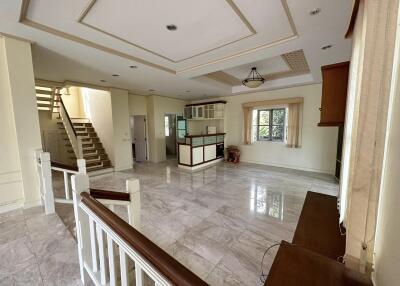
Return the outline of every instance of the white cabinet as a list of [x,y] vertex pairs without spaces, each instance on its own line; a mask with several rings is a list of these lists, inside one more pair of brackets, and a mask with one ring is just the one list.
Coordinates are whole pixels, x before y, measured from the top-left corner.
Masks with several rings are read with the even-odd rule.
[[203,161],[203,147],[194,147],[196,148],[192,148],[192,165],[196,165],[202,163]]
[[204,161],[208,161],[216,159],[216,145],[209,145],[204,147]]
[[189,106],[185,107],[184,111],[184,115],[185,119],[193,119],[197,120],[206,119],[224,119],[224,115],[225,103],[211,103],[209,104],[199,105]]

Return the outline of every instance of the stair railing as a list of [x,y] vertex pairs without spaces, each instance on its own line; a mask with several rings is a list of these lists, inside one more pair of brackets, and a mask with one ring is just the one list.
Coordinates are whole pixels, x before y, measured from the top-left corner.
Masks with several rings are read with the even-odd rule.
[[83,154],[82,141],[80,136],[77,136],[77,134],[74,127],[70,117],[65,106],[61,96],[60,97],[60,116],[61,118],[71,144],[77,159],[83,159]]
[[[86,174],[86,163],[84,159],[77,159],[77,166],[72,166],[57,162],[53,161],[49,161],[51,162],[51,170],[54,172],[61,172],[63,173],[64,185],[64,195],[61,199],[61,197],[54,197],[54,201],[58,203],[71,204],[73,204],[72,195],[70,185],[70,179],[72,175],[77,174]],[[54,189],[52,190],[54,194]],[[50,176],[52,176],[51,172]],[[51,177],[49,178],[52,179]]]
[[[129,269],[128,265],[131,260],[134,264],[135,280],[134,285],[138,286],[147,285],[145,280],[144,273],[153,281],[156,286],[185,285],[209,285],[151,241],[137,230],[139,226],[135,222],[133,227],[116,215],[93,196],[89,188],[88,176],[83,174],[72,175],[72,182],[75,219],[76,223],[81,279],[85,286],[85,271],[95,285],[116,285],[119,277],[121,285],[125,286],[134,284],[129,279]],[[130,194],[134,193],[138,194],[139,181],[135,179],[127,182],[127,187]],[[139,215],[140,205],[136,204],[135,208]],[[135,200],[135,196],[130,198]],[[138,218],[134,217],[134,221]]]

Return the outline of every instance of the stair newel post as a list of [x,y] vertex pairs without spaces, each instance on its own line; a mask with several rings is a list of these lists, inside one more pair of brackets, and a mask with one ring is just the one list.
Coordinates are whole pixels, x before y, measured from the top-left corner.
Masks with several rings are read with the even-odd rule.
[[86,160],[84,159],[77,159],[78,172],[82,174],[86,174],[87,170],[86,169]]
[[51,214],[55,212],[55,207],[53,190],[52,181],[52,175],[51,166],[50,153],[46,152],[41,152],[40,155],[41,176],[41,180],[43,191],[43,198],[45,209],[45,211],[46,215]]
[[[84,264],[84,258],[89,254],[84,252],[84,251],[90,243],[88,245],[88,239],[91,239],[88,237],[89,221],[87,215],[81,210],[80,205],[81,197],[81,193],[89,191],[89,179],[87,174],[79,173],[71,177],[72,183],[72,189],[73,201],[74,213],[76,225],[76,230],[78,250],[80,269],[81,280],[84,286],[85,285]],[[79,159],[78,162],[79,165]]]
[[137,229],[140,229],[141,208],[140,191],[140,187],[139,180],[137,179],[131,179],[126,181],[126,185],[127,191],[130,195],[130,203],[128,207],[128,214],[129,224]]
[[78,157],[77,155],[78,159],[83,159],[83,149],[82,140],[81,136],[77,136],[78,152]]

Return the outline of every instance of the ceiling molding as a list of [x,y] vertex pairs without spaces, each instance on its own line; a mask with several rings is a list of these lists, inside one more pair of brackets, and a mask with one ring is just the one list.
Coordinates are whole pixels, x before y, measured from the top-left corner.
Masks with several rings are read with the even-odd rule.
[[0,31],[0,35],[1,37],[10,38],[21,41],[27,42],[31,44],[31,45],[35,44],[35,42],[28,39],[23,38],[18,36],[13,35],[1,32]]
[[78,17],[77,22],[82,25],[99,32],[130,45],[145,51],[159,57],[164,59],[173,63],[180,63],[186,60],[191,59],[198,56],[206,54],[210,52],[224,47],[240,41],[253,36],[257,33],[250,23],[232,0],[225,0],[245,26],[247,27],[251,34],[213,48],[182,59],[176,60],[170,58],[139,45],[99,28],[85,22],[84,21],[87,15],[97,2],[97,0],[89,0],[89,1]]
[[[232,59],[243,56],[276,46],[298,38],[298,33],[292,17],[286,0],[280,0],[284,9],[292,30],[292,35],[267,44],[264,44],[251,48],[214,60],[201,64],[179,70],[175,70],[156,64],[135,56],[102,45],[85,39],[33,21],[27,18],[27,13],[29,8],[30,0],[22,0],[21,3],[19,22],[23,24],[31,27],[63,38],[69,40],[97,49],[110,54],[140,63],[159,70],[174,74],[180,74],[197,69],[223,62]],[[85,17],[97,0],[90,0],[85,8],[80,15],[77,20]],[[235,5],[232,0],[225,0],[231,7],[235,7],[230,4]],[[237,14],[238,9],[233,8]]]
[[216,71],[218,72],[213,72],[206,75],[205,76],[211,79],[227,84],[231,86],[235,86],[241,84],[241,80],[229,74],[222,71]]

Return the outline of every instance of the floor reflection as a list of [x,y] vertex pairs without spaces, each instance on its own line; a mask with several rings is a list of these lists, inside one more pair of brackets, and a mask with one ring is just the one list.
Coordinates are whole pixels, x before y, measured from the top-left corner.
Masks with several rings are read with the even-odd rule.
[[269,187],[252,184],[251,188],[250,203],[250,210],[255,213],[266,215],[278,219],[283,220],[283,213],[284,197],[282,192],[277,192],[269,191],[268,188]]

